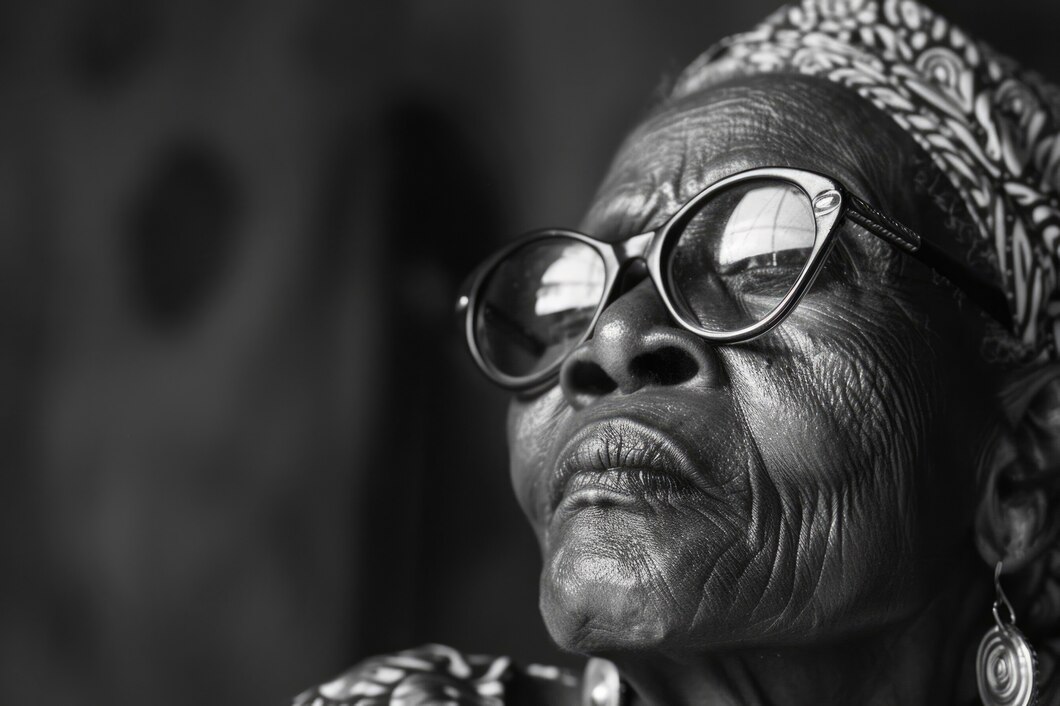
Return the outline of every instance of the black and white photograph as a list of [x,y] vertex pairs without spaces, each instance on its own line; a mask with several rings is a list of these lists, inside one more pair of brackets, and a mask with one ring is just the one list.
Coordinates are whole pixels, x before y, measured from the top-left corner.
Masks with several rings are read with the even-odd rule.
[[1060,706],[1060,4],[1054,0],[186,0],[42,0],[0,3],[0,460],[0,705],[89,706]]

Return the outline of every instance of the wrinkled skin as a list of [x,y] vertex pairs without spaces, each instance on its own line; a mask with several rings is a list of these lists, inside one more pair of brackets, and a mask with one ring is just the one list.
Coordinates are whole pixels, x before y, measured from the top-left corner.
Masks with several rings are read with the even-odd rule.
[[[976,471],[995,416],[993,373],[979,356],[982,315],[922,264],[849,224],[825,271],[796,311],[776,330],[750,343],[714,346],[682,330],[668,317],[650,280],[633,278],[602,316],[591,339],[566,361],[559,382],[540,394],[514,398],[508,415],[512,479],[518,498],[538,537],[542,549],[541,608],[550,632],[561,648],[614,658],[644,703],[933,703],[947,703],[974,695],[974,677],[965,672],[989,606],[983,561],[975,555],[972,529],[977,496]],[[882,114],[837,86],[808,78],[771,76],[739,79],[669,105],[648,119],[623,146],[582,227],[603,240],[618,239],[656,227],[697,191],[730,173],[756,166],[794,166],[829,174],[883,210],[939,242],[947,239],[929,197],[913,189],[916,147]],[[623,484],[566,495],[555,476],[563,467],[624,472]],[[671,483],[636,469],[654,463],[684,468],[684,482]]]

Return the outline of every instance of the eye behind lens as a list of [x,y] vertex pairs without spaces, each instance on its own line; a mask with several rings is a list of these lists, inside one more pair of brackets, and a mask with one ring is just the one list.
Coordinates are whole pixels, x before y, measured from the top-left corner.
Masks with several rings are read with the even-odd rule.
[[777,309],[809,265],[817,240],[816,224],[809,195],[796,184],[781,179],[757,178],[738,182],[707,196],[688,214],[667,253],[665,271],[670,295],[692,321],[708,332],[729,333],[746,329],[761,322]]

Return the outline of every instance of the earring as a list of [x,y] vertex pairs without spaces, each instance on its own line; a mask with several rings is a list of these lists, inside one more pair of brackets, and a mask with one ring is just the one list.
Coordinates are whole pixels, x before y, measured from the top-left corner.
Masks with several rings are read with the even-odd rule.
[[[1037,661],[1035,653],[1022,633],[1015,627],[1016,619],[1013,609],[1000,584],[1002,564],[999,560],[994,571],[995,598],[992,609],[995,624],[981,640],[977,653],[976,670],[979,693],[984,706],[1032,706],[1037,703]],[[1008,615],[1007,622],[1002,621],[998,611],[1003,606]]]

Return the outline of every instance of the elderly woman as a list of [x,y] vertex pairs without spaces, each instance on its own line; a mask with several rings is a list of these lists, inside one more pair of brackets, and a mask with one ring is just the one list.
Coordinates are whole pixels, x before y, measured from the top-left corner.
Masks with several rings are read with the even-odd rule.
[[753,32],[729,38],[685,70],[665,102],[626,140],[580,232],[553,230],[532,234],[487,261],[462,299],[471,352],[488,377],[514,392],[508,423],[513,486],[543,551],[540,611],[560,648],[594,657],[582,678],[432,646],[368,661],[338,680],[300,695],[298,704],[468,703],[629,704],[1059,704],[1053,641],[1060,627],[1060,556],[1055,546],[1060,475],[1060,306],[1056,271],[1060,255],[1060,93],[910,0],[809,0],[778,12]]

